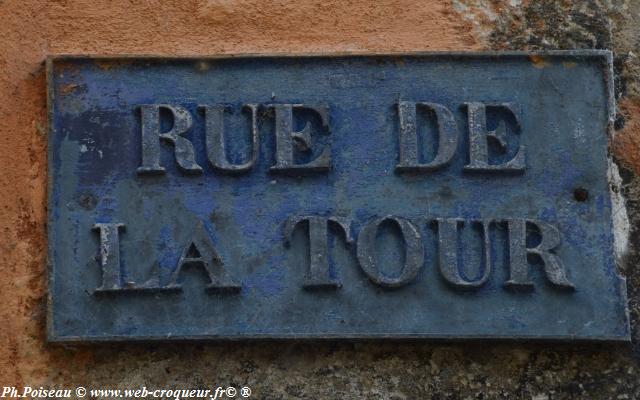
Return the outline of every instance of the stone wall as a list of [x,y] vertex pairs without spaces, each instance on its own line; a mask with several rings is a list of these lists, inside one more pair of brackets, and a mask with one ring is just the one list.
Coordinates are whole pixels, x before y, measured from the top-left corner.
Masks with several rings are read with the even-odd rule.
[[[309,398],[472,399],[507,398],[557,399],[588,398],[640,398],[640,348],[637,342],[640,313],[640,223],[640,23],[640,0],[534,0],[280,0],[276,1],[240,0],[118,0],[99,2],[84,0],[0,0],[0,219],[0,386],[95,387],[160,387],[251,386],[257,399]],[[465,50],[542,49],[570,49],[575,48],[601,48],[614,50],[619,111],[610,148],[621,173],[631,226],[630,246],[620,266],[628,281],[634,343],[630,345],[572,344],[378,342],[283,342],[107,345],[80,347],[52,346],[45,343],[46,289],[46,138],[44,58],[50,54],[98,54],[210,55],[226,53]]]

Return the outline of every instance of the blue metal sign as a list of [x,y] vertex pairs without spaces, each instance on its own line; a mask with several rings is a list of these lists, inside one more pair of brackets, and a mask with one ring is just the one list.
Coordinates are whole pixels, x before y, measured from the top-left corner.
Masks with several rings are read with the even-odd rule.
[[607,139],[612,107],[611,57],[609,52],[583,51],[536,54],[422,54],[355,56],[272,56],[195,59],[54,57],[48,60],[49,138],[49,339],[55,341],[280,338],[503,338],[629,340],[625,282],[616,272],[608,174]]

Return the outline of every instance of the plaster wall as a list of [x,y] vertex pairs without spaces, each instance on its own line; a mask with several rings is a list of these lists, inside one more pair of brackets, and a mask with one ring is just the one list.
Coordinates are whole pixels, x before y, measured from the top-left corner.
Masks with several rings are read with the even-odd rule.
[[[640,180],[640,61],[639,1],[493,0],[280,0],[271,2],[252,0],[196,0],[178,1],[0,0],[0,250],[0,386],[89,387],[135,388],[140,387],[162,387],[251,386],[256,398],[450,398],[640,398],[640,348],[636,343],[640,294],[639,254]],[[628,277],[634,343],[630,346],[492,343],[365,342],[280,342],[123,345],[80,347],[51,346],[45,342],[46,291],[46,125],[44,59],[49,54],[117,55],[122,54],[184,55],[275,52],[374,52],[443,50],[560,49],[564,48],[606,48],[614,51],[617,72],[616,91],[620,107],[610,148],[622,174],[621,194],[627,202],[631,228],[629,247],[619,267]]]

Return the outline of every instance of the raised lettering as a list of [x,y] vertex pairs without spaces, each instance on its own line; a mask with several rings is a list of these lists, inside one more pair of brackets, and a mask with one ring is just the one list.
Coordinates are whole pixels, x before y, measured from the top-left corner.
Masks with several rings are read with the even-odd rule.
[[[396,166],[395,170],[399,172],[410,171],[428,171],[435,170],[449,164],[457,148],[458,138],[458,129],[454,118],[452,114],[447,108],[440,104],[423,102],[408,102],[404,101],[398,103],[398,109],[400,125],[399,136],[399,162]],[[435,157],[430,163],[421,163],[420,160],[418,147],[417,110],[422,108],[434,115],[437,128],[438,142],[437,152]]]
[[171,277],[168,288],[177,289],[181,289],[182,285],[178,282],[182,271],[185,266],[201,266],[206,272],[210,282],[207,287],[207,291],[239,291],[241,287],[228,276],[222,260],[217,253],[211,240],[202,223],[197,223],[191,236],[192,238],[184,249],[178,263],[178,265]]
[[[385,287],[401,287],[411,282],[417,275],[423,264],[424,256],[424,250],[420,234],[414,225],[406,219],[394,216],[387,216],[367,222],[359,234],[357,241],[357,255],[361,268],[371,281],[378,285]],[[405,263],[400,274],[396,277],[389,277],[384,275],[380,270],[375,256],[376,238],[379,226],[386,221],[390,221],[398,226],[402,234],[405,248]]]
[[329,245],[328,238],[329,224],[331,223],[342,229],[345,235],[345,239],[348,244],[353,242],[350,231],[350,222],[347,218],[333,217],[306,216],[292,217],[288,219],[285,225],[285,239],[287,244],[295,228],[300,222],[308,222],[309,246],[309,268],[305,276],[303,287],[308,289],[321,288],[340,287],[341,283],[337,277],[332,276],[329,261]]
[[311,125],[308,121],[302,130],[297,132],[293,131],[293,111],[297,109],[315,112],[320,117],[323,128],[328,131],[328,107],[320,105],[314,106],[299,104],[279,104],[268,106],[275,110],[276,163],[275,165],[270,168],[271,171],[292,172],[315,171],[327,171],[330,167],[330,148],[326,147],[322,150],[321,154],[313,160],[304,164],[296,164],[294,161],[294,153],[295,147],[304,152],[311,152]]
[[[165,168],[160,165],[160,140],[170,143],[174,146],[174,153],[177,164],[183,172],[190,174],[197,174],[202,172],[202,168],[196,163],[194,151],[192,143],[187,139],[182,136],[192,127],[192,118],[188,110],[182,107],[165,104],[140,105],[142,133],[142,161],[141,165],[137,170],[139,174],[164,174]],[[171,113],[173,120],[173,127],[167,132],[161,134],[160,117],[161,110],[165,110]]]
[[484,268],[481,277],[474,281],[470,281],[462,277],[460,273],[460,267],[458,261],[458,238],[459,232],[458,227],[464,224],[464,220],[455,218],[456,219],[437,219],[438,223],[438,235],[439,269],[444,279],[449,283],[457,287],[468,288],[473,288],[482,286],[488,279],[490,275],[492,262],[491,257],[489,231],[490,220],[473,221],[470,223],[478,223],[482,225],[483,247],[483,260]]
[[225,105],[202,105],[198,107],[205,112],[206,129],[206,145],[208,158],[212,165],[218,170],[229,173],[239,173],[248,171],[255,165],[259,151],[259,134],[257,126],[257,104],[247,104],[243,107],[251,112],[251,143],[252,147],[250,159],[242,164],[236,165],[229,162],[226,152],[223,117],[225,109]]
[[[510,278],[505,284],[505,286],[515,288],[532,288],[534,283],[529,280],[528,273],[529,268],[527,256],[532,255],[539,256],[542,260],[544,264],[544,271],[547,278],[551,283],[562,288],[573,289],[574,285],[568,280],[564,267],[559,257],[551,252],[561,244],[561,239],[559,231],[552,225],[539,221],[517,219],[515,220],[508,220],[509,242],[510,272]],[[538,230],[540,237],[540,243],[534,248],[527,248],[527,224],[531,224]]]
[[100,264],[102,272],[102,285],[96,289],[96,292],[109,291],[115,291],[122,290],[122,278],[120,258],[119,239],[119,232],[125,229],[125,224],[119,223],[95,223],[92,229],[99,232],[100,240]]
[[[486,108],[485,104],[477,102],[464,103],[467,109],[468,127],[469,133],[470,163],[464,167],[464,170],[471,171],[501,171],[520,172],[525,170],[525,159],[524,146],[520,145],[517,152],[513,158],[507,162],[502,164],[489,164],[489,157],[488,142],[490,139],[495,141],[502,152],[507,150],[506,132],[505,120],[500,120],[497,127],[494,131],[487,131],[486,114]],[[509,103],[501,103],[489,106],[506,112],[512,115],[519,129],[519,122],[513,105]]]

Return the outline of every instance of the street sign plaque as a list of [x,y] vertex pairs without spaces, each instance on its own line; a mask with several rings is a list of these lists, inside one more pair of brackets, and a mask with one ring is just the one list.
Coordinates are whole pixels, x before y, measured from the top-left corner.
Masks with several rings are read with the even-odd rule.
[[629,340],[625,281],[616,273],[607,145],[613,109],[610,53],[603,51],[539,53],[252,56],[200,58],[134,58],[53,57],[48,60],[49,134],[49,338],[53,341],[290,338],[463,338],[583,340]]

